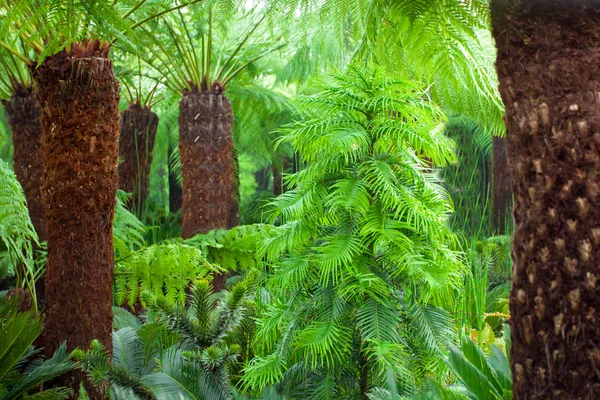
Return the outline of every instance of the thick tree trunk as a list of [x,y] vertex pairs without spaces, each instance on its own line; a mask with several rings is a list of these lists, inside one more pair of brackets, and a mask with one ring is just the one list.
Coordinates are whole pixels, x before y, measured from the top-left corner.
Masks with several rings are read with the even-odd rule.
[[229,101],[223,94],[215,94],[203,91],[186,92],[180,103],[179,127],[180,133],[179,147],[182,166],[183,190],[183,209],[182,234],[185,239],[200,233],[205,233],[213,229],[228,227],[229,216],[234,188],[234,174],[232,160],[232,151],[233,143],[231,129],[233,117]]
[[512,333],[511,367],[514,375],[514,399],[600,399],[600,281],[600,162],[600,5],[593,0],[540,1],[492,0],[493,31],[498,47],[497,66],[501,93],[506,109],[508,159],[515,198],[514,217],[516,225],[513,255],[515,270],[510,302]]
[[[195,89],[184,94],[180,102],[179,129],[180,135],[179,148],[182,166],[183,190],[182,215],[182,237],[186,238],[215,229],[229,227],[235,194],[234,175],[232,160],[233,139],[231,129],[233,118],[230,102],[220,91],[208,91]],[[213,285],[215,292],[224,289],[225,275],[215,277]]]
[[128,108],[121,113],[120,124],[119,153],[122,160],[118,167],[119,187],[123,190],[133,194],[128,206],[130,210],[134,211],[139,218],[142,214],[143,208],[148,192],[148,186],[152,155],[158,123],[158,116],[148,108],[136,104],[130,104]]
[[493,140],[493,195],[493,209],[494,229],[497,234],[506,234],[507,219],[510,215],[510,211],[512,206],[512,194],[510,176],[506,151],[506,138],[494,137]]
[[6,111],[12,132],[14,171],[24,191],[31,220],[41,241],[46,241],[45,214],[41,194],[43,168],[40,149],[41,139],[40,111],[32,87],[25,88],[18,86],[9,101],[3,101],[3,105]]
[[[119,85],[113,74],[112,63],[108,58],[109,46],[95,41],[72,45],[71,49],[46,58],[33,73],[37,86],[37,98],[42,111],[41,120],[43,130],[42,149],[44,168],[43,197],[45,204],[48,239],[48,258],[46,280],[47,304],[43,337],[46,355],[51,355],[65,339],[70,351],[76,347],[87,349],[93,339],[98,339],[111,353],[113,258],[112,225],[116,199],[119,122],[118,108]],[[80,372],[69,375],[67,382],[76,392],[83,377]],[[84,382],[91,399],[106,398],[102,391]]]

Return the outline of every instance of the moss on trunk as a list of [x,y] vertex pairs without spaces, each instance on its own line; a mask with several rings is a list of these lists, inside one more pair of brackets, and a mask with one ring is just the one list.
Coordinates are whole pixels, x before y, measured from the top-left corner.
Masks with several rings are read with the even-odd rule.
[[[37,86],[37,98],[41,108],[42,140],[42,153],[45,167],[44,174],[43,197],[45,204],[48,238],[48,258],[46,278],[46,294],[47,304],[43,336],[46,354],[51,355],[65,339],[70,351],[76,347],[87,349],[93,339],[97,339],[111,352],[113,260],[112,224],[116,199],[119,121],[118,111],[119,85],[114,77],[112,64],[108,56],[109,46],[96,41],[72,45],[71,49],[46,58],[33,73]],[[83,377],[79,371],[68,375],[66,383],[77,391]],[[91,399],[105,399],[103,391],[84,382]]]
[[491,3],[494,36],[498,46],[497,65],[501,93],[506,109],[508,160],[515,200],[514,213],[516,228],[513,253],[515,270],[510,302],[512,334],[511,364],[514,380],[514,399],[600,399],[600,313],[599,301],[600,277],[600,74],[600,4],[591,0],[540,1],[496,0]]

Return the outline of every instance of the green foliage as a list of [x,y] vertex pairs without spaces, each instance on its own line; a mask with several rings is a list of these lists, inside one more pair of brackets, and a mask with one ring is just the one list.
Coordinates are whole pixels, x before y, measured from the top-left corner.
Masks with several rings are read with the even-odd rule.
[[468,118],[459,116],[455,116],[450,118],[445,128],[448,136],[456,142],[458,163],[450,165],[443,169],[442,176],[445,186],[451,195],[455,208],[451,224],[453,230],[466,236],[485,237],[490,236],[494,229],[493,224],[492,191],[489,183],[490,165],[492,157],[492,136],[483,130],[479,124]]
[[432,94],[444,107],[449,113],[465,115],[479,122],[487,134],[502,134],[505,130],[503,120],[504,108],[497,89],[498,83],[494,68],[495,56],[495,46],[488,27],[489,21],[488,0],[478,0],[466,2],[457,0],[442,0],[420,1],[403,0],[394,2],[376,2],[367,31],[368,40],[377,60],[388,65],[392,72],[401,64],[432,84]]
[[460,349],[454,346],[451,347],[448,357],[448,364],[453,372],[464,386],[468,389],[471,398],[480,400],[489,399],[497,399],[508,400],[512,399],[512,381],[510,367],[505,352],[500,348],[494,345],[491,346],[490,355],[486,356],[470,338],[465,338],[462,342]]
[[200,280],[191,288],[187,307],[168,304],[163,297],[154,298],[145,324],[123,309],[114,308],[116,330],[113,334],[113,348],[112,363],[99,341],[94,341],[88,352],[77,351],[75,355],[81,367],[96,384],[108,383],[112,399],[152,399],[156,398],[231,399],[235,374],[239,369],[240,356],[247,360],[251,355],[249,345],[254,331],[252,318],[255,308],[253,298],[255,289],[256,275],[250,274],[226,292],[216,295],[211,294],[211,286],[207,280]]
[[438,358],[454,335],[450,314],[436,306],[448,300],[461,268],[457,255],[452,249],[454,237],[447,226],[448,215],[452,210],[448,195],[438,184],[434,168],[454,161],[453,143],[442,134],[443,114],[429,100],[427,92],[411,81],[386,79],[376,68],[363,72],[353,67],[346,75],[336,75],[323,92],[303,99],[304,119],[286,129],[282,140],[291,143],[309,166],[288,178],[290,190],[273,201],[272,219],[279,218],[284,224],[260,251],[274,263],[264,297],[270,299],[261,311],[257,332],[259,355],[246,368],[245,387],[260,389],[283,380],[292,397],[300,395],[292,388],[302,388],[303,398],[326,398],[357,397],[361,389],[358,381],[367,379],[369,389],[384,385],[390,368],[401,391],[410,391],[426,372],[443,368]]
[[[502,134],[505,130],[503,119],[504,109],[498,90],[497,76],[494,69],[495,49],[489,28],[488,0],[432,0],[423,1],[407,0],[332,0],[324,2],[313,0],[269,0],[270,10],[275,15],[284,14],[284,26],[294,33],[301,31],[306,39],[296,44],[297,51],[285,73],[285,77],[296,81],[303,76],[321,70],[328,62],[343,65],[350,56],[357,62],[372,59],[392,74],[401,69],[431,84],[431,94],[449,113],[466,115],[479,122],[487,134]],[[337,55],[336,60],[322,55]],[[298,14],[302,22],[296,21]]]
[[16,285],[20,288],[27,288],[31,294],[34,302],[34,308],[37,309],[35,283],[43,273],[45,266],[34,263],[33,245],[39,246],[38,236],[30,219],[23,190],[11,168],[4,161],[0,160],[0,255],[4,268],[0,267],[0,273],[4,269],[4,274],[0,274],[0,279],[7,273],[16,275]]
[[[98,384],[109,383],[109,393],[112,399],[152,399],[156,398],[150,389],[146,386],[144,381],[148,376],[160,370],[160,359],[179,341],[179,336],[169,331],[162,325],[152,322],[143,325],[136,317],[119,308],[114,308],[115,314],[115,326],[117,330],[113,332],[113,348],[112,361],[108,356],[104,347],[99,341],[93,341],[89,349],[84,352],[79,350],[73,353],[81,369],[86,371],[92,382]],[[125,319],[130,325],[123,323]]]
[[69,389],[61,387],[39,388],[43,383],[71,370],[75,366],[66,350],[66,344],[62,344],[50,359],[46,360],[35,356],[40,352],[31,345],[40,333],[42,325],[39,315],[33,311],[18,312],[18,298],[14,297],[7,301],[0,297],[0,400],[33,398],[40,399],[67,399],[70,393]]
[[185,240],[184,243],[191,245],[201,250],[210,262],[220,265],[224,269],[237,272],[246,272],[255,269],[261,265],[263,258],[258,251],[262,242],[275,234],[277,228],[269,224],[255,224],[251,225],[243,225],[227,230],[213,230],[205,234],[199,234],[190,239]]
[[128,256],[135,250],[143,247],[145,243],[145,239],[148,229],[139,219],[124,206],[124,202],[127,200],[129,195],[122,191],[118,191],[113,227],[113,237],[115,252],[115,257],[118,259]]
[[148,306],[148,299],[145,293],[164,300],[168,304],[184,304],[186,297],[186,289],[190,283],[207,277],[209,273],[219,271],[220,268],[208,262],[200,250],[192,246],[176,242],[168,242],[163,244],[153,245],[134,252],[127,256],[116,261],[115,272],[115,291],[114,295],[117,305],[128,304],[133,307],[138,299],[144,308]]
[[172,1],[162,0],[148,1],[128,0],[116,2],[109,0],[97,0],[92,2],[85,0],[58,1],[54,0],[19,0],[15,1],[3,0],[0,3],[0,13],[2,13],[2,22],[0,26],[0,36],[9,42],[0,40],[0,47],[25,63],[33,65],[33,61],[40,63],[47,57],[86,39],[99,39],[110,43],[118,40],[119,45],[131,51],[137,49],[135,37],[131,34],[134,30],[160,16],[199,1],[193,0],[173,6]]
[[496,236],[482,240],[471,239],[472,241],[465,250],[465,262],[469,267],[464,276],[464,282],[457,294],[456,308],[455,312],[457,324],[460,331],[468,331],[472,329],[479,332],[489,325],[493,330],[497,330],[501,325],[504,319],[508,319],[508,298],[510,290],[510,279],[512,265],[510,255],[510,237],[504,236]]

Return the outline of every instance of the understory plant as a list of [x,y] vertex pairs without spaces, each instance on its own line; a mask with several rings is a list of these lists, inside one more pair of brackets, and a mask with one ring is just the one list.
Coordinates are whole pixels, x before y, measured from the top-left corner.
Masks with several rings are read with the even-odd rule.
[[0,160],[0,280],[7,275],[15,276],[17,288],[27,289],[31,295],[34,309],[37,310],[37,300],[35,283],[44,274],[44,264],[35,263],[34,246],[40,247],[38,237],[30,218],[24,192],[14,172],[6,162]]
[[253,317],[255,308],[254,297],[257,274],[251,273],[228,290],[213,295],[210,283],[206,280],[199,280],[190,289],[186,306],[170,304],[160,297],[150,299],[152,305],[142,321],[124,309],[114,308],[115,319],[114,324],[112,362],[101,342],[94,341],[87,352],[77,351],[76,356],[82,368],[96,384],[109,384],[109,393],[113,399],[160,399],[167,398],[220,400],[232,398],[241,367],[253,354],[250,346],[254,333]]
[[257,323],[256,357],[245,367],[244,389],[259,391],[271,385],[290,398],[365,398],[378,387],[388,387],[392,381],[400,394],[410,393],[425,374],[445,371],[441,355],[456,334],[449,313],[440,306],[450,300],[462,266],[454,249],[455,239],[446,222],[453,207],[447,193],[438,183],[436,168],[454,161],[453,144],[442,132],[443,113],[430,101],[427,90],[417,83],[405,78],[395,80],[384,76],[376,67],[351,67],[345,74],[336,74],[320,93],[300,100],[301,119],[283,131],[282,141],[291,144],[302,156],[307,167],[289,177],[287,183],[289,190],[273,202],[271,220],[279,219],[283,224],[261,251],[271,263]]
[[0,294],[0,400],[19,399],[51,399],[56,400],[68,398],[71,393],[69,388],[53,385],[44,389],[41,385],[73,369],[75,365],[67,351],[66,344],[62,344],[50,359],[45,360],[39,355],[40,351],[32,345],[41,332],[42,322],[36,311],[31,310],[25,311],[19,310],[19,299],[17,295],[6,300],[4,294]]

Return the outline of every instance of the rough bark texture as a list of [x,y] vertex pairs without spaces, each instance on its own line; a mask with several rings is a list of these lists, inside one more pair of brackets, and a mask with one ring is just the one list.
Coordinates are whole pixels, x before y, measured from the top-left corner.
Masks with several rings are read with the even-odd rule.
[[205,233],[213,229],[228,227],[229,216],[234,188],[234,174],[232,162],[232,151],[233,143],[231,129],[233,116],[229,100],[223,95],[205,91],[193,91],[184,94],[180,104],[180,113],[179,120],[180,138],[179,147],[182,166],[183,189],[182,218],[182,237],[189,238],[200,233]]
[[148,192],[148,186],[152,155],[158,123],[158,116],[148,108],[136,104],[130,104],[128,108],[121,113],[120,122],[119,155],[122,160],[118,167],[119,183],[120,189],[133,195],[127,206],[140,217]]
[[[194,90],[185,92],[180,102],[179,129],[180,134],[179,147],[182,168],[183,188],[182,211],[182,237],[186,238],[215,229],[229,227],[235,196],[234,173],[232,161],[233,138],[231,129],[233,118],[230,102],[222,93],[221,87],[215,84],[210,90]],[[226,275],[215,276],[213,283],[213,291],[219,291],[224,288]]]
[[514,399],[600,399],[600,393],[600,219],[600,3],[592,0],[539,1],[492,1],[493,32],[498,46],[497,66],[501,93],[506,109],[508,159],[515,198],[514,216],[516,225],[513,255],[515,270],[510,302],[512,333],[511,367],[514,375]]
[[8,117],[8,121],[12,132],[14,171],[24,191],[31,220],[41,241],[47,240],[45,224],[45,214],[41,194],[43,168],[40,149],[41,139],[40,111],[32,87],[17,86],[15,92],[9,101],[2,101]]
[[[116,199],[119,121],[118,109],[119,85],[114,77],[112,64],[108,57],[108,45],[93,41],[74,45],[68,53],[64,51],[47,58],[32,72],[37,85],[37,98],[42,111],[41,120],[43,130],[42,147],[44,166],[43,198],[45,203],[48,238],[48,258],[46,278],[46,292],[47,304],[43,336],[46,354],[51,355],[65,339],[70,351],[76,347],[87,349],[93,339],[98,339],[111,353],[113,258],[112,225]],[[79,371],[68,375],[65,382],[77,392],[83,376]],[[91,399],[105,399],[103,391],[84,382]]]
[[512,195],[510,175],[508,167],[508,161],[506,151],[506,138],[494,137],[493,140],[493,208],[494,228],[496,233],[501,234],[506,234],[507,218],[509,217],[512,204]]

